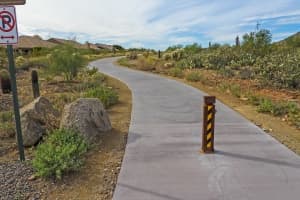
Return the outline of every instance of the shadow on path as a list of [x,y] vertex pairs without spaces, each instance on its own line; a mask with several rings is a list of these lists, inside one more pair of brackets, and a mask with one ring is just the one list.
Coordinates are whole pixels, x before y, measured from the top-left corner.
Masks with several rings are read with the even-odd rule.
[[298,169],[300,168],[300,164],[296,163],[292,163],[280,160],[275,160],[271,159],[263,158],[252,156],[240,154],[232,153],[221,151],[218,151],[214,152],[218,155],[221,155],[230,157],[240,159],[248,160],[257,162],[261,162],[269,164],[279,165],[289,167]]
[[[128,185],[126,184],[118,183],[117,185],[121,187],[122,187],[132,190],[139,192],[148,194],[158,197],[170,200],[185,200],[180,198],[170,196],[166,194],[163,194],[159,193],[144,189],[133,186]],[[154,196],[153,199],[155,198]]]

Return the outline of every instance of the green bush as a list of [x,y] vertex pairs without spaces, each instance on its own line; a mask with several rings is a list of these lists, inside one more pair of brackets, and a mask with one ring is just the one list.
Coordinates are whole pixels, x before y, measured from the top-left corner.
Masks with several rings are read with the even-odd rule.
[[15,136],[15,127],[14,123],[10,122],[1,122],[0,125],[0,137],[5,137],[3,138],[7,137],[10,138]]
[[8,71],[6,69],[2,69],[1,71],[0,69],[0,78],[5,78],[6,79],[10,77],[8,76],[10,76]]
[[131,60],[135,60],[139,57],[138,56],[136,52],[130,52],[126,54],[126,57]]
[[300,109],[298,105],[296,103],[288,102],[281,102],[273,101],[269,99],[265,98],[262,98],[258,106],[258,111],[261,112],[265,113],[269,113],[275,116],[282,116],[286,115],[293,116],[297,115],[300,113]]
[[240,86],[241,85],[234,84],[232,86],[231,84],[229,88],[232,95],[239,98],[241,97],[242,90]]
[[172,67],[169,71],[169,75],[170,75],[174,77],[182,78],[184,75],[183,70],[181,68],[177,67],[173,68]]
[[111,88],[110,88],[103,86],[97,86],[99,87],[92,88],[86,91],[84,95],[85,98],[96,98],[100,99],[103,104],[105,108],[109,108],[108,107],[113,105],[117,103],[119,99],[118,93]]
[[259,103],[257,110],[258,112],[267,113],[272,113],[273,107],[273,103],[270,99],[264,98],[262,98]]
[[17,56],[19,57],[16,57],[15,61],[15,65],[18,67],[22,67],[24,65],[26,65],[24,64],[28,61],[22,56]]
[[78,133],[74,131],[62,129],[53,131],[46,140],[46,141],[38,146],[32,163],[37,175],[43,177],[47,178],[54,177],[60,180],[64,174],[71,171],[76,171],[82,166],[83,162],[82,156],[86,153],[88,149],[88,145],[85,139]]
[[5,111],[7,112],[0,112],[0,122],[12,122],[13,120],[13,112],[9,111]]
[[84,66],[85,62],[84,58],[77,52],[79,51],[75,49],[70,46],[63,46],[54,50],[50,56],[49,55],[50,61],[50,71],[53,73],[58,75],[63,74],[66,80],[68,81],[72,80],[76,77],[79,70],[81,68]]
[[231,78],[235,76],[235,74],[233,70],[229,67],[223,67],[225,68],[221,68],[218,72],[224,77],[227,78]]
[[186,76],[186,78],[188,81],[197,82],[203,80],[203,76],[198,72],[189,72]]

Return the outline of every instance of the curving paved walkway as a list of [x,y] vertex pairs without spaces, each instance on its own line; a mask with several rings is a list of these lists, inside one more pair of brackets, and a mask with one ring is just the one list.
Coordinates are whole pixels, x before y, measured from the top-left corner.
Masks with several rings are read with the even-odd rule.
[[300,198],[300,157],[295,154],[250,122],[234,111],[219,102],[217,104],[217,108],[215,145],[217,152],[212,155],[203,155],[199,153],[201,142],[202,101],[204,93],[191,87],[178,82],[147,73],[135,71],[114,65],[116,58],[108,58],[91,63],[92,66],[96,66],[101,72],[119,79],[128,85],[133,94],[133,105],[132,118],[126,150],[113,200],[284,200],[295,200]]

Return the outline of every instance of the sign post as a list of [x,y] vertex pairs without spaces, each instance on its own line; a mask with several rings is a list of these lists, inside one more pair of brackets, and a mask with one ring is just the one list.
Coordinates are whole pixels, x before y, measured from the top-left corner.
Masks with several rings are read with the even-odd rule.
[[[15,63],[14,61],[13,50],[12,44],[16,44],[18,41],[18,35],[16,17],[15,7],[13,6],[7,6],[5,7],[0,7],[0,44],[6,44],[7,46],[7,53],[8,57],[9,69],[11,81],[12,93],[13,95],[14,111],[16,127],[18,147],[19,151],[20,160],[23,161],[25,160],[25,156],[23,142],[21,126],[20,113],[19,108],[18,95],[17,91]],[[0,6],[2,2],[3,1],[0,1]]]
[[24,5],[26,2],[26,0],[0,0],[0,5]]

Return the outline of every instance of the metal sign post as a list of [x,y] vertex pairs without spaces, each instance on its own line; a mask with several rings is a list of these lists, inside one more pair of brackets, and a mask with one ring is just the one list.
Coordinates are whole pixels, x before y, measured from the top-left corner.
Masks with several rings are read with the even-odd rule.
[[[20,160],[23,161],[25,160],[25,156],[23,142],[21,126],[20,113],[19,108],[18,95],[17,91],[15,63],[14,61],[13,50],[12,44],[16,44],[18,41],[18,35],[16,17],[15,7],[13,6],[8,6],[4,7],[0,7],[0,43],[2,44],[6,44],[7,46],[7,52],[8,58],[9,68],[11,83],[11,87],[13,96],[14,110],[16,127],[18,147],[19,151]],[[4,2],[2,1],[1,0],[0,5]]]
[[15,71],[15,66],[13,53],[13,49],[12,45],[7,45],[7,50],[9,65],[9,69],[11,80],[12,91],[13,97],[14,109],[16,128],[18,145],[20,160],[23,161],[25,160],[25,155],[24,150],[22,133],[21,126],[20,114],[19,107],[18,97],[16,80]]

